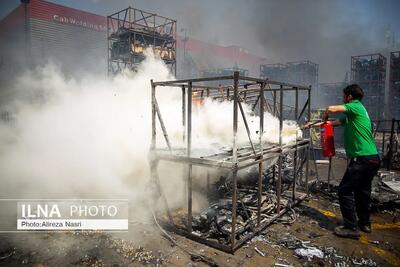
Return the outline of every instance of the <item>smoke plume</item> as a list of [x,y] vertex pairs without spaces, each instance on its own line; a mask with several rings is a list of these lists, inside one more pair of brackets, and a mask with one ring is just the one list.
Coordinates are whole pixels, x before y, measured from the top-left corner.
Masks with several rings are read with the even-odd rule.
[[[0,123],[0,165],[2,185],[0,194],[5,198],[119,198],[144,199],[145,186],[149,180],[149,168],[147,156],[150,146],[151,130],[150,79],[159,80],[173,79],[167,68],[160,59],[149,53],[135,74],[125,73],[109,79],[88,75],[79,80],[64,77],[58,65],[51,63],[29,72],[18,78],[14,89],[18,95],[17,100],[11,103],[9,108],[14,111],[15,120],[8,124]],[[232,102],[218,102],[207,99],[202,106],[194,106],[193,119],[193,149],[217,150],[232,146]],[[182,147],[181,105],[180,90],[160,86],[157,92],[158,101],[173,147]],[[168,183],[164,189],[179,198],[176,190],[177,186],[182,186],[182,168],[160,166],[168,171]],[[279,120],[266,112],[264,142],[278,142]],[[244,105],[244,109],[249,119],[250,130],[254,141],[258,139],[257,135],[259,118],[251,112],[250,108]],[[284,142],[293,141],[296,135],[297,127],[293,122],[287,121],[284,128]],[[238,136],[239,144],[248,142],[246,131],[240,118]],[[160,147],[165,146],[162,133],[157,141]],[[161,133],[159,126],[157,131]]]

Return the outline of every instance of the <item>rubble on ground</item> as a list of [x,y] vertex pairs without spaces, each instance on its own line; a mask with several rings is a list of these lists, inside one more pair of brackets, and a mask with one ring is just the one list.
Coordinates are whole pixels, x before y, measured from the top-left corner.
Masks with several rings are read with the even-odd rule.
[[[315,262],[320,262],[320,266],[324,266],[325,263],[329,266],[336,266],[338,267],[359,265],[373,267],[377,266],[377,263],[371,259],[366,258],[348,257],[342,255],[333,247],[318,246],[308,241],[304,241],[299,239],[295,236],[287,232],[284,233],[269,229],[267,229],[261,234],[251,240],[251,243],[260,242],[279,249],[282,248],[286,248],[293,251],[293,254],[298,257],[303,261],[303,266],[315,266]],[[275,265],[279,267],[284,265]]]

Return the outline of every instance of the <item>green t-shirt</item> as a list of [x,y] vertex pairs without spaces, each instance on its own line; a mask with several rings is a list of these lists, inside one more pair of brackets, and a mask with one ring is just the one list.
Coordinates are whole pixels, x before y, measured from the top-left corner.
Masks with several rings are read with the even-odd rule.
[[359,100],[355,100],[350,103],[343,104],[345,111],[345,117],[339,120],[344,127],[344,143],[346,154],[348,158],[352,158],[362,156],[376,155],[377,151],[374,139],[372,133],[372,127],[370,119],[367,112],[365,108]]

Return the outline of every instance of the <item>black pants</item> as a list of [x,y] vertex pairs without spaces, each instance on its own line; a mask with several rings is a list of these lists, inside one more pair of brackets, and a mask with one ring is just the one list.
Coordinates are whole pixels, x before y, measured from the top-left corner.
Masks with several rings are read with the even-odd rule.
[[355,159],[351,159],[343,178],[338,188],[339,202],[341,211],[344,222],[344,226],[348,228],[357,228],[357,216],[359,225],[370,225],[371,183],[373,178],[376,174],[380,165],[380,161],[377,155],[372,156],[363,156]]

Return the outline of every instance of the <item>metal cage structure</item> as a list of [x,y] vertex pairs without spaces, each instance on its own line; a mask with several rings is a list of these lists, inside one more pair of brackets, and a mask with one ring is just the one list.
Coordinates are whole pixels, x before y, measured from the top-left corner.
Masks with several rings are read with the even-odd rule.
[[364,92],[363,103],[367,110],[372,120],[379,120],[383,118],[384,97],[386,73],[386,57],[379,53],[377,54],[372,54],[356,56],[351,56],[351,81],[360,85]]
[[[280,63],[270,64],[266,64],[260,65],[260,78],[286,82],[286,83],[297,84],[304,86],[312,86],[314,89],[318,87],[318,72],[319,66],[318,64],[308,60],[289,62],[284,64]],[[294,106],[294,94],[293,97],[287,97],[285,105]],[[304,93],[300,95],[300,102],[304,103],[307,98],[307,94]],[[314,90],[312,92],[312,97],[314,98],[318,97],[318,91]]]
[[299,84],[316,86],[318,83],[318,73],[319,65],[316,63],[312,62],[308,60],[307,60],[302,61],[288,62],[286,63],[288,71],[287,69],[289,77],[288,76],[289,81],[288,82]]
[[176,75],[176,54],[177,24],[176,20],[134,8],[129,7],[107,17],[108,60],[108,74],[114,74],[119,72],[124,69],[135,70],[138,65],[144,58],[144,53],[147,48],[152,48],[155,53],[169,66],[171,72]]
[[400,51],[390,52],[390,67],[389,88],[390,102],[389,102],[391,114],[393,118],[395,118],[399,119],[400,117]]
[[310,85],[314,87],[318,85],[318,73],[319,65],[315,63],[308,60],[303,61],[288,62],[285,64],[280,63],[272,64],[266,64],[260,65],[260,77],[266,79],[266,78],[275,80],[284,81],[289,83],[305,85]]
[[[161,81],[151,81],[152,132],[151,145],[149,157],[152,183],[161,193],[160,179],[158,171],[158,166],[161,161],[184,164],[185,168],[185,178],[187,207],[183,216],[184,225],[180,225],[174,222],[173,211],[169,209],[166,197],[159,198],[165,201],[166,215],[163,224],[165,228],[196,241],[227,252],[232,253],[247,241],[264,229],[288,210],[306,197],[308,193],[308,178],[310,138],[308,129],[305,137],[299,138],[292,142],[284,144],[282,140],[283,120],[283,102],[285,94],[291,92],[295,94],[294,120],[298,121],[304,116],[310,117],[311,87],[302,86],[256,78],[242,76],[236,71],[232,75],[181,80]],[[221,243],[216,240],[202,237],[193,232],[193,167],[207,169],[207,188],[209,188],[209,170],[224,170],[230,173],[231,181],[231,196],[229,197],[231,218],[227,243]],[[231,149],[212,154],[202,155],[192,149],[192,109],[193,103],[207,97],[231,103],[233,110],[233,118],[228,115],[227,119],[232,120],[232,145]],[[170,140],[157,99],[157,90],[168,89],[181,90],[182,104],[182,129],[185,147],[175,148]],[[238,191],[238,171],[243,170],[250,167],[257,169],[255,188],[254,215],[249,223],[250,231],[244,233],[238,222],[238,210],[244,206]],[[265,93],[272,93],[272,113],[279,118],[279,143],[265,143],[263,141],[264,129],[264,113],[266,105]],[[277,166],[269,167],[274,169],[273,176],[273,182],[276,189],[273,194],[277,201],[272,214],[266,217],[265,211],[262,207],[262,200],[266,198],[263,182],[266,161],[277,158]],[[259,100],[250,102],[258,106],[259,126],[257,141],[253,142],[242,103],[247,103],[254,98]],[[287,191],[282,190],[283,170],[283,158],[286,154],[293,156],[293,178]],[[239,115],[247,132],[248,141],[246,145],[239,144],[237,139]],[[203,86],[203,84],[210,81],[230,81],[232,86],[220,87]],[[309,97],[303,107],[299,106],[299,91],[305,91]],[[161,129],[162,135],[165,142],[165,147],[157,147],[157,129]],[[283,196],[290,200],[285,205],[282,201]]]
[[267,77],[273,79],[281,81],[285,81],[287,78],[287,65],[285,64],[280,63],[276,63],[274,64],[266,64],[260,65],[260,77],[266,79]]

